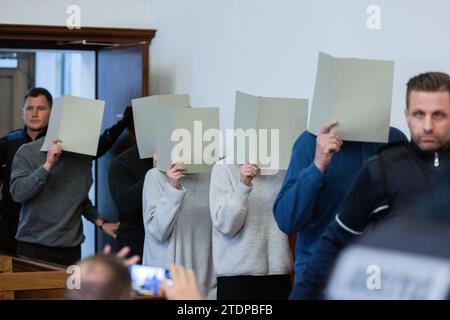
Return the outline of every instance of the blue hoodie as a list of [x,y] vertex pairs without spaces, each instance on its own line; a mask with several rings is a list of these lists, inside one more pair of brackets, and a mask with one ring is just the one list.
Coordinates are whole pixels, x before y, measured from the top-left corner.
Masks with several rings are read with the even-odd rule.
[[[377,150],[385,144],[379,143],[369,143],[344,141],[341,151],[333,156],[332,161],[324,174],[313,163],[315,154],[316,142],[316,136],[306,131],[300,135],[295,143],[292,152],[290,163],[281,189],[275,201],[273,210],[277,224],[282,231],[288,234],[297,233],[295,256],[295,276],[294,283],[298,282],[298,277],[316,248],[321,235],[334,218],[340,205],[356,176],[366,160],[376,154]],[[406,136],[398,129],[390,128],[389,137],[389,142],[407,141]],[[295,298],[295,293],[291,293],[291,298]]]

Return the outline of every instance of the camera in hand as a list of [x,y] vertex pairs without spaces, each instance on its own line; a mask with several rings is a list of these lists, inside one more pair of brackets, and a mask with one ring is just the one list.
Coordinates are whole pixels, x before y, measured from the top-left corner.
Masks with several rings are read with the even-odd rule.
[[156,296],[163,281],[165,280],[170,287],[172,284],[172,282],[169,271],[165,269],[160,267],[140,265],[134,264],[129,269],[132,282],[132,287],[134,291],[138,294],[143,295],[152,295]]

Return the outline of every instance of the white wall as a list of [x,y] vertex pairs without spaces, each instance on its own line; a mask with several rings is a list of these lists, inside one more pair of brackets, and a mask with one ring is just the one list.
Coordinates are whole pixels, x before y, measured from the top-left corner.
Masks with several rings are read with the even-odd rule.
[[129,28],[149,28],[150,24],[149,16],[151,0],[47,0],[0,0],[0,23],[21,24],[52,25],[65,25],[70,14],[67,14],[67,8],[71,5],[78,5],[81,13],[81,27],[104,27]]
[[[323,51],[336,56],[395,60],[396,64],[391,123],[407,133],[403,115],[405,86],[408,79],[415,74],[431,70],[450,71],[450,41],[447,36],[450,25],[450,0],[286,0],[152,0],[151,5],[151,26],[158,30],[151,48],[151,93],[190,93],[193,106],[221,106],[222,127],[232,126],[235,90],[240,90],[258,95],[312,98],[313,94],[318,51]],[[366,25],[368,6],[374,4],[381,7],[381,30],[369,30]]]
[[[64,25],[67,18],[66,9],[69,4],[78,4],[81,9],[83,26],[138,28],[156,28],[157,34],[151,45],[151,94],[189,92],[194,106],[220,106],[222,127],[232,126],[235,89],[259,95],[312,98],[318,52],[323,51],[336,56],[382,59],[390,59],[396,62],[392,118],[392,124],[407,132],[403,114],[405,83],[412,75],[429,70],[450,71],[450,43],[446,33],[450,28],[450,21],[447,17],[450,10],[450,1],[444,0],[237,0],[77,0],[17,0],[13,1],[1,0],[0,23],[49,24]],[[369,30],[366,25],[367,16],[366,9],[371,4],[381,6],[381,30]]]

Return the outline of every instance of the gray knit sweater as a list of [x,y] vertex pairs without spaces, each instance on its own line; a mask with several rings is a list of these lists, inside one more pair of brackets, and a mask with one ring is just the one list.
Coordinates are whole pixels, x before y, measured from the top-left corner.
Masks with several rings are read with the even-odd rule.
[[81,244],[84,239],[81,214],[94,223],[99,216],[88,197],[88,192],[93,182],[92,177],[92,157],[68,152],[63,152],[55,166],[48,172],[43,168],[46,158],[46,152],[40,151],[45,138],[41,138],[33,142],[23,145],[17,152],[13,160],[10,191],[14,200],[22,204],[18,229],[16,240],[52,247],[72,247]]
[[262,275],[274,275],[289,274],[292,269],[292,258],[287,235],[280,231],[274,219],[272,208],[275,199],[283,181],[284,173],[280,171],[276,175],[264,176],[258,176],[252,180],[252,188],[240,182],[240,166],[224,164],[222,160],[214,166],[211,174],[210,201],[211,214],[213,225],[213,252],[214,264],[217,276]]
[[144,183],[143,194],[143,217],[145,233],[143,264],[169,268],[173,263],[181,265],[194,271],[203,297],[210,299],[216,299],[216,282],[214,274],[212,254],[212,226],[209,211],[209,193],[210,173],[190,174],[181,180],[182,187],[181,191],[172,187],[167,181],[166,175],[155,168],[147,172]]

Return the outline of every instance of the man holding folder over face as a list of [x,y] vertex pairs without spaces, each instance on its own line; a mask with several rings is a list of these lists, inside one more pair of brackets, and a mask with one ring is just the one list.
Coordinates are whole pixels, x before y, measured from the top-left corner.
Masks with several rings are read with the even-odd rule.
[[353,59],[338,59],[320,53],[316,81],[316,85],[308,130],[301,134],[293,146],[292,156],[284,181],[273,208],[276,221],[281,230],[288,234],[297,233],[294,288],[289,298],[296,298],[299,276],[317,247],[320,236],[335,217],[338,208],[360,169],[368,158],[374,155],[385,142],[406,141],[406,137],[398,130],[389,126],[393,76],[393,62]]
[[[114,237],[117,224],[109,223],[100,217],[88,197],[89,190],[93,182],[92,175],[92,161],[97,152],[104,105],[102,101],[66,96],[55,100],[46,137],[24,145],[17,152],[13,160],[10,189],[13,200],[22,204],[19,224],[16,238],[18,242],[17,254],[65,265],[72,265],[81,258],[81,244],[84,240],[81,214],[94,223],[106,233]],[[75,121],[82,117],[83,121]]]

